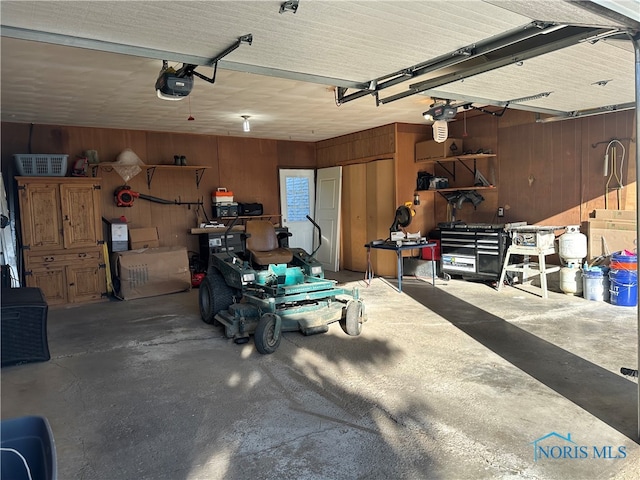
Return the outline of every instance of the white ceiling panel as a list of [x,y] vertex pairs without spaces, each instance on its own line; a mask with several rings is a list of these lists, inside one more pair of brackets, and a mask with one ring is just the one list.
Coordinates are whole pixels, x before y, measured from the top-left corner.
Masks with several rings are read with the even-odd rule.
[[302,0],[296,13],[279,14],[280,1],[254,1],[172,2],[163,1],[127,2],[118,1],[58,2],[4,1],[0,4],[3,25],[97,40],[212,58],[232,44],[240,35],[253,34],[253,44],[236,50],[225,60],[246,64],[362,82],[417,63],[529,22],[528,18],[476,0],[447,2],[447,9],[442,9],[444,1],[340,1]]
[[[582,8],[576,8],[576,0],[485,0],[486,2],[532,19],[559,23],[588,25],[615,26],[619,24],[604,15]],[[640,8],[637,0],[597,0],[592,3],[608,7],[618,12],[637,17],[640,13]]]
[[[414,95],[379,106],[371,94],[336,107],[335,86],[353,87],[440,57],[448,57],[455,50],[520,29],[536,20],[603,25],[614,25],[621,11],[632,11],[638,0],[598,0],[590,10],[563,0],[499,0],[351,1],[301,0],[296,13],[279,13],[281,1],[9,1],[0,2],[1,39],[1,120],[8,121],[202,133],[221,135],[242,135],[240,115],[251,115],[252,137],[314,141],[394,122],[425,123],[421,115],[433,101],[424,95]],[[531,102],[531,106],[561,111],[571,111],[633,101],[633,50],[629,41],[609,39],[592,44],[585,43],[527,60],[521,67],[510,65],[437,88],[455,100],[456,95],[504,101],[552,90],[551,96]],[[171,102],[158,99],[153,88],[165,57],[178,67],[183,56],[211,59],[232,46],[241,35],[253,34],[252,45],[243,44],[222,59],[213,85],[196,77],[194,89],[187,99]],[[379,92],[382,98],[404,90],[424,77],[416,78]],[[212,67],[197,67],[198,73],[211,77]],[[604,88],[590,85],[600,80],[611,80]],[[610,15],[600,7],[607,3],[614,6]],[[140,49],[154,49],[153,54],[143,54]],[[187,122],[190,111],[196,120]]]

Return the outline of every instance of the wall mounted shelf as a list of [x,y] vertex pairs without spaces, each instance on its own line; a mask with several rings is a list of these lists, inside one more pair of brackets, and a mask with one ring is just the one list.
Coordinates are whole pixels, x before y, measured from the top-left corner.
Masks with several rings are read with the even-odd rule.
[[465,186],[461,187],[454,187],[434,189],[424,190],[417,190],[420,192],[438,192],[440,193],[445,192],[460,191],[483,190],[494,190],[498,189],[494,186]]
[[[478,172],[477,167],[477,160],[484,159],[495,158],[496,154],[469,154],[442,158],[435,158],[424,160],[420,160],[420,163],[429,164],[436,164],[447,172],[452,178],[454,182],[456,179],[456,165],[459,164],[466,168],[475,178]],[[483,185],[479,186],[464,186],[444,188],[443,189],[425,190],[428,191],[437,191],[442,192],[464,190],[472,190],[495,189],[495,185]],[[466,161],[473,161],[473,169],[468,165]],[[451,168],[447,165],[448,163],[452,164]]]
[[[205,170],[212,167],[208,166],[183,166],[164,164],[159,165],[138,165],[141,169],[146,171],[148,189],[150,189],[151,183],[156,170],[156,169],[178,171],[195,171],[196,185],[198,188]],[[96,176],[98,170],[112,171],[116,166],[129,166],[127,165],[123,165],[113,162],[103,162],[98,164],[91,164],[90,166],[92,170],[92,176]]]

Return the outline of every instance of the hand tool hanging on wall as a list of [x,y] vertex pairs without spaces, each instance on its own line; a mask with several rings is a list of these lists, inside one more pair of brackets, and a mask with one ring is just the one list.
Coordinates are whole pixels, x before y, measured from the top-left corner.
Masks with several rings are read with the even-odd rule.
[[117,188],[114,193],[115,200],[117,207],[132,207],[135,198],[141,198],[156,203],[172,205],[188,205],[190,209],[192,204],[199,207],[203,206],[203,199],[196,202],[184,202],[179,199],[177,200],[169,200],[136,192],[132,190],[130,186],[124,185]]

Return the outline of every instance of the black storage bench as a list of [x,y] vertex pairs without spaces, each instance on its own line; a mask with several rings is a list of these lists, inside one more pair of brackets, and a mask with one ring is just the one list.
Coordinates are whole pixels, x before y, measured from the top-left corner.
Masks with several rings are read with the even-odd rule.
[[2,288],[0,301],[1,305],[1,367],[23,363],[46,361],[50,360],[47,335],[47,322],[48,306],[40,288]]

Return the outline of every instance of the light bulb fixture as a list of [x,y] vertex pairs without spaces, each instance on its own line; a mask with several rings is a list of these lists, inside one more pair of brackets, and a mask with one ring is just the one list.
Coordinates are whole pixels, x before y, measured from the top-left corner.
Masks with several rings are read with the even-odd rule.
[[241,116],[244,120],[243,121],[243,132],[250,132],[250,125],[249,120],[250,116],[248,115],[243,115]]

